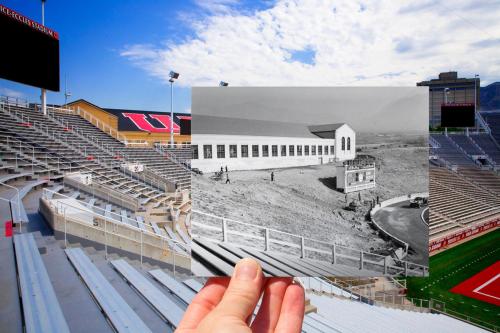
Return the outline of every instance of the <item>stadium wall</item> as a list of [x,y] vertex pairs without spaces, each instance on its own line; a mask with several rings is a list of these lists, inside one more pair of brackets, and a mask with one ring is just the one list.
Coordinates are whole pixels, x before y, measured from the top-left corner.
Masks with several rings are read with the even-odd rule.
[[434,253],[445,248],[449,246],[454,246],[460,242],[466,239],[476,235],[494,230],[500,226],[500,218],[498,218],[493,220],[480,224],[475,225],[457,232],[453,233],[439,239],[430,241],[429,246],[429,254]]

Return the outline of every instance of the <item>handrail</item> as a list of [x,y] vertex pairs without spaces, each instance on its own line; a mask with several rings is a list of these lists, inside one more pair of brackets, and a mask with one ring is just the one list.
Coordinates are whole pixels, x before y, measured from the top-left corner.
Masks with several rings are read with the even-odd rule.
[[[151,236],[157,237],[164,240],[171,241],[176,245],[181,247],[189,253],[190,250],[185,243],[179,241],[147,230],[145,227],[150,225],[143,222],[136,220],[133,222],[144,227],[144,229],[125,223],[121,222],[121,215],[113,212],[108,213],[113,216],[118,216],[120,220],[96,212],[92,209],[86,207],[86,203],[82,201],[69,197],[61,193],[53,191],[47,188],[43,189],[43,190],[42,198],[43,198],[50,202],[52,200],[48,197],[47,193],[52,193],[52,199],[56,195],[60,196],[66,199],[71,199],[71,201],[75,201],[81,204],[84,208],[77,206],[69,204],[71,203],[58,201],[56,207],[57,209],[59,204],[62,205],[66,205],[78,210],[90,213],[95,216],[131,229],[148,234]],[[106,212],[104,208],[98,207],[93,208]]]
[[[361,270],[365,263],[376,266],[382,266],[385,275],[389,268],[400,272],[403,271],[405,275],[410,271],[420,271],[425,276],[428,270],[427,266],[422,265],[403,260],[392,258],[395,263],[399,263],[401,266],[390,265],[387,261],[386,256],[344,246],[298,235],[274,229],[234,220],[195,210],[193,210],[193,214],[198,214],[203,216],[221,220],[221,228],[206,225],[202,223],[195,221],[195,217],[192,218],[192,223],[202,228],[218,231],[222,234],[222,242],[228,241],[228,234],[230,233],[253,239],[264,240],[265,246],[264,250],[269,250],[271,243],[279,244],[285,246],[300,249],[302,259],[306,257],[306,251],[310,251],[325,255],[332,255],[332,263],[335,264],[338,258],[347,258],[351,260],[359,261]],[[239,231],[229,231],[227,222],[231,222],[260,230],[264,236],[259,236]],[[300,240],[300,245],[271,238],[272,233],[284,235]],[[358,254],[357,256],[339,253],[338,249],[343,250],[352,251]],[[320,243],[330,250],[328,251],[317,247]],[[305,241],[315,245],[306,246]],[[376,259],[366,259],[365,256],[369,256]],[[254,242],[250,247],[256,247]]]
[[[10,96],[2,95],[0,95],[0,102],[18,106],[29,106],[28,100],[23,98]],[[10,102],[13,101],[15,102]]]
[[180,158],[175,154],[169,151],[165,150],[163,146],[155,143],[154,146],[155,150],[161,154],[165,156],[173,162],[190,172],[191,172],[190,167],[191,163],[191,159],[182,159]]
[[[18,188],[12,186],[7,184],[4,182],[0,182],[0,185],[2,185],[12,189],[16,190],[17,194],[17,203],[18,217],[21,218],[21,205],[20,192]],[[19,222],[20,228],[21,233],[22,231],[22,220],[20,224]],[[27,222],[29,221],[25,221],[23,222]]]
[[[34,157],[34,156],[31,157],[32,161],[32,170],[33,168],[33,163],[37,161],[37,165],[45,165],[48,172],[52,167],[48,164],[48,160],[53,161],[51,162],[56,163],[56,160],[52,153],[45,152],[41,152],[39,147],[34,146],[24,141],[20,140],[13,136],[0,134],[0,137],[7,138],[7,146],[13,149],[16,149],[16,147],[10,145],[8,140],[16,142],[20,144],[19,150],[23,146],[33,150],[33,155],[34,155],[35,148],[38,153],[45,153],[45,159],[46,159],[45,163],[39,159]],[[63,164],[63,166],[69,166],[71,172],[72,167],[71,163],[65,163],[60,161],[60,157],[57,155],[57,163],[58,167],[54,169],[61,172],[60,164]],[[26,154],[19,151],[20,154],[26,155]],[[51,156],[49,159],[49,155]]]

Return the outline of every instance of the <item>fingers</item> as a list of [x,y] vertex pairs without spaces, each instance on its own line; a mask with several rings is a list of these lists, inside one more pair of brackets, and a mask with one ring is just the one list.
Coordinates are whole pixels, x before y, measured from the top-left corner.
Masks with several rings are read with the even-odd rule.
[[177,333],[194,331],[202,320],[208,314],[218,305],[224,294],[229,283],[229,277],[225,278],[210,278],[205,285],[195,297],[188,307],[176,331]]
[[260,297],[264,281],[262,270],[259,264],[254,259],[244,258],[236,266],[232,278],[224,295],[216,310],[221,315],[235,318],[244,321],[251,315]]
[[257,315],[252,325],[252,332],[257,333],[273,332],[276,326],[280,315],[283,299],[288,286],[292,283],[293,279],[291,278],[268,278],[264,291],[262,302]]
[[297,284],[290,284],[287,288],[284,296],[279,319],[274,333],[300,333],[304,316],[305,309],[304,292],[303,288]]

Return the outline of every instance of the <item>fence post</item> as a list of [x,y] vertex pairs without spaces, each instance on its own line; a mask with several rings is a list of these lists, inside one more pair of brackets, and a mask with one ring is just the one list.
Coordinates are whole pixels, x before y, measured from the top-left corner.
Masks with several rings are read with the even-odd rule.
[[104,225],[105,241],[105,258],[108,259],[107,244],[107,219],[105,216],[104,221]]
[[407,275],[408,267],[408,263],[406,260],[404,263],[404,273],[406,277]]
[[64,238],[65,248],[67,248],[67,226],[66,213],[66,209],[65,207],[63,212],[64,218]]
[[222,218],[222,235],[223,239],[222,240],[223,242],[227,242],[228,241],[227,236],[227,223],[225,219],[226,218]]
[[142,229],[140,230],[141,240],[140,256],[141,268],[143,264],[143,231]]
[[304,237],[302,236],[300,237],[301,241],[301,258],[305,258],[305,246]]
[[387,256],[385,256],[384,259],[384,275],[387,275]]
[[265,251],[269,251],[270,249],[270,232],[268,228],[265,228]]
[[363,263],[364,255],[363,251],[360,251],[360,266],[359,264],[360,270],[362,270],[364,266]]
[[334,264],[335,266],[336,262],[336,246],[337,245],[333,244],[332,249],[332,264]]

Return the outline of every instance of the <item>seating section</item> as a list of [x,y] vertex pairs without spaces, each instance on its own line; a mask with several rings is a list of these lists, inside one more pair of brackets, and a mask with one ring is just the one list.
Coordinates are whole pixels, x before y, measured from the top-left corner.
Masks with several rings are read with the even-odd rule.
[[[153,186],[154,182],[133,177],[120,170],[121,161],[116,159],[115,153],[103,149],[92,141],[88,140],[74,128],[68,127],[32,109],[17,107],[8,107],[0,107],[0,132],[10,137],[9,142],[5,138],[1,142],[16,150],[21,142],[21,147],[26,146],[25,156],[29,153],[30,158],[35,158],[36,162],[44,164],[46,168],[62,172],[67,171],[80,171],[92,174],[93,180],[104,186],[111,187],[125,195],[140,199],[142,204],[146,204],[150,202],[162,202],[169,197],[164,191]],[[87,123],[97,131],[98,129]]]
[[431,167],[429,172],[430,178],[430,224],[429,226],[431,239],[439,236],[459,229],[468,224],[474,223],[500,216],[500,198],[496,195],[485,189],[472,178],[465,177],[460,173],[470,170],[469,177],[480,174],[478,169],[463,169],[457,173],[452,172],[444,168],[439,168]]
[[99,129],[83,118],[75,114],[55,112],[51,115],[60,122],[72,128],[76,128],[87,136],[94,138],[103,145],[106,149],[112,153],[115,159],[125,159],[131,162],[141,163],[166,179],[178,184],[180,189],[190,188],[190,173],[183,167],[175,163],[164,154],[162,154],[153,148],[143,147],[135,148],[126,146],[121,142],[110,136]]
[[454,165],[464,166],[474,166],[475,162],[467,155],[456,146],[450,138],[445,135],[441,134],[431,134],[431,137],[440,145],[439,148],[433,147],[433,152],[441,158]]
[[[375,306],[360,302],[355,302],[334,297],[322,296],[311,293],[306,294],[311,300],[311,302],[317,306],[319,312],[305,315],[313,320],[320,322],[331,329],[322,329],[318,326],[314,326],[321,332],[351,332],[355,333],[368,332],[383,332],[387,333],[406,332],[442,332],[447,333],[464,332],[481,332],[482,330],[466,323],[440,314],[436,314],[395,309]],[[305,326],[310,324],[306,322]]]
[[466,152],[467,154],[472,155],[483,155],[484,153],[469,137],[469,136],[461,134],[454,134],[447,137],[451,139],[451,140]]
[[94,266],[89,258],[85,254],[81,248],[72,248],[65,251],[69,259],[83,281],[109,321],[118,332],[152,332],[120,295],[112,286],[98,269]]
[[497,143],[500,143],[500,112],[481,112],[482,116],[488,124],[491,130],[493,138],[495,139]]
[[[198,275],[207,276],[232,275],[234,265],[243,258],[248,257],[253,258],[261,264],[265,276],[317,276],[321,277],[338,276],[376,276],[381,274],[379,269],[383,269],[383,260],[380,267],[375,265],[371,268],[360,268],[358,259],[354,264],[348,261],[332,264],[331,262],[316,260],[308,258],[300,258],[274,251],[262,251],[254,249],[250,247],[242,247],[228,243],[211,241],[197,237],[191,242],[192,270]],[[405,273],[402,267],[391,266],[388,273],[396,275]],[[421,275],[424,273],[416,269],[406,271],[407,275]]]
[[[19,234],[14,236],[14,242],[19,281],[19,288],[21,294],[26,332],[70,332],[69,328],[67,324],[44,265],[32,234]],[[14,286],[5,286],[10,288]]]
[[183,315],[183,310],[170,299],[160,292],[160,290],[152,284],[152,282],[148,280],[123,259],[119,259],[111,262],[113,266],[133,287],[157,312],[174,327],[177,327],[181,320]]
[[[89,249],[85,250],[79,247],[65,249],[51,246],[51,255],[58,251],[65,254],[84,288],[96,303],[82,301],[72,312],[69,308],[63,313],[58,305],[60,300],[64,298],[75,289],[55,288],[49,277],[61,272],[61,261],[56,265],[49,265],[50,261],[43,261],[32,234],[16,235],[14,240],[19,270],[19,280],[27,332],[70,332],[66,322],[72,322],[71,331],[85,331],[86,323],[77,319],[92,312],[87,307],[98,307],[102,316],[109,327],[101,326],[99,332],[146,332],[159,331],[172,332],[178,325],[188,305],[203,286],[199,281],[181,276],[173,277],[169,270],[158,268],[149,269],[150,265],[145,265],[123,258],[107,260],[102,250]],[[370,305],[357,301],[350,301],[341,299],[347,297],[342,289],[336,288],[340,298],[328,296],[320,296],[315,293],[308,293],[307,298],[319,312],[307,312],[304,318],[302,332],[314,333],[319,332],[360,332],[373,331],[374,326],[386,332],[420,332],[427,329],[438,328],[444,332],[468,332],[478,328],[445,316],[432,314],[390,309]],[[29,329],[30,316],[38,316],[40,320],[36,329]],[[34,311],[29,310],[31,305],[39,307]],[[370,318],[370,320],[353,320],[357,318]],[[101,321],[101,318],[94,317],[93,321]],[[310,278],[316,281],[322,281],[317,278]],[[49,275],[45,266],[51,271]]]
[[[55,185],[46,189],[44,195],[47,199],[56,201],[61,200],[66,201],[70,198],[73,206],[78,207],[89,209],[96,214],[106,217],[109,221],[113,221],[117,223],[124,223],[134,227],[139,228],[150,233],[154,233],[166,237],[170,244],[170,248],[172,248],[179,253],[185,255],[189,253],[189,241],[185,241],[182,237],[186,232],[180,224],[176,224],[176,232],[173,232],[170,227],[167,227],[172,233],[164,233],[158,226],[158,224],[165,225],[171,223],[167,221],[159,222],[152,221],[153,217],[146,218],[141,214],[120,205],[110,203],[104,198],[94,196],[90,193],[78,190],[68,185]],[[81,214],[77,217],[81,220],[87,218],[89,224],[93,224],[93,217]],[[176,242],[169,240],[174,239]]]
[[471,134],[470,137],[471,141],[478,145],[484,153],[490,157],[495,164],[500,165],[500,146],[498,146],[489,134]]

